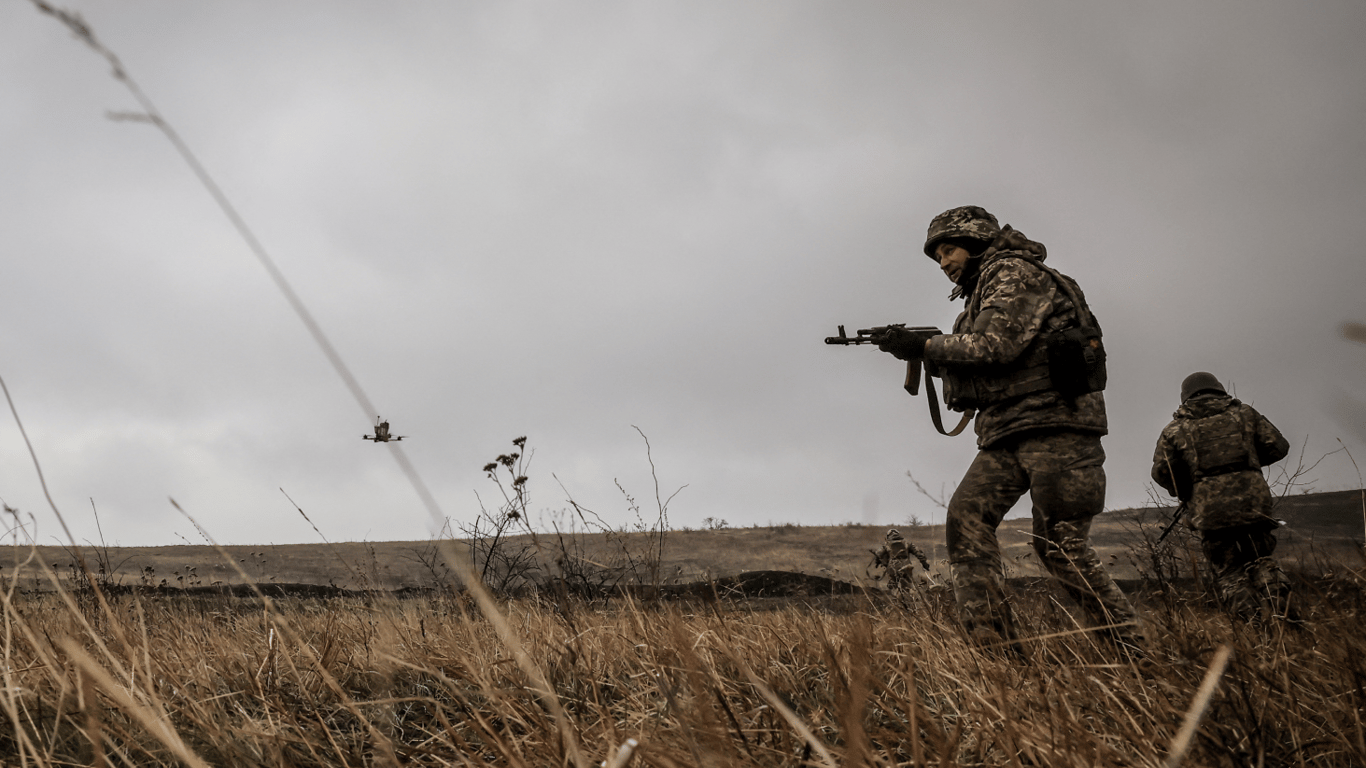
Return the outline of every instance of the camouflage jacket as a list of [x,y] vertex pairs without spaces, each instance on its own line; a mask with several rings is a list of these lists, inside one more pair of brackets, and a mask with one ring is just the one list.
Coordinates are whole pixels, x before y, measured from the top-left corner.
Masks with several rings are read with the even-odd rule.
[[[924,351],[925,360],[936,370],[965,378],[994,378],[1047,362],[1043,335],[1077,326],[1079,321],[1077,309],[1055,278],[1038,264],[1043,258],[1022,251],[1003,250],[982,260],[975,285],[967,296],[967,307],[955,321],[953,334],[931,337]],[[1103,435],[1108,431],[1103,393],[1093,392],[1069,400],[1050,388],[986,405],[978,411],[975,427],[979,448],[987,448],[1009,436],[1037,429],[1059,429]]]
[[877,564],[889,568],[910,568],[910,559],[913,555],[928,572],[929,568],[928,559],[922,550],[907,538],[887,540],[874,554],[874,559]]
[[1174,414],[1174,418],[1163,430],[1155,450],[1151,475],[1158,485],[1187,503],[1187,522],[1191,527],[1203,531],[1268,520],[1273,501],[1270,489],[1260,470],[1263,466],[1282,460],[1289,452],[1288,442],[1271,422],[1251,407],[1223,393],[1207,392],[1191,396]]

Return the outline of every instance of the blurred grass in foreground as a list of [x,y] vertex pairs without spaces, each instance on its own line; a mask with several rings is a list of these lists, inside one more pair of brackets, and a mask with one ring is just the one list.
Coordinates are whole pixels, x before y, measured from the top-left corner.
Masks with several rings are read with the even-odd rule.
[[1074,628],[1066,611],[1042,589],[1018,594],[1030,659],[1003,657],[967,646],[953,623],[952,598],[943,591],[914,592],[899,601],[880,594],[768,601],[635,602],[618,599],[599,606],[532,598],[501,603],[505,617],[549,682],[568,719],[559,726],[488,623],[462,596],[274,601],[132,595],[5,593],[0,642],[0,765],[508,765],[606,764],[629,742],[620,756],[640,766],[959,765],[1162,766],[1217,651],[1227,645],[1232,654],[1183,764],[1366,766],[1366,604],[1359,581],[1339,580],[1301,589],[1309,628],[1238,626],[1200,596],[1168,588],[1143,599],[1151,640],[1148,659],[1130,662]]

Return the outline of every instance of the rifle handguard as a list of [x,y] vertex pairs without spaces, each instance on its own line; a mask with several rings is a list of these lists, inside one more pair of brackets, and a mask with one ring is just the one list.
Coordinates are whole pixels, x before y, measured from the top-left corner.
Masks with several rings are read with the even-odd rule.
[[[853,337],[848,336],[843,325],[838,325],[838,335],[825,338],[825,343],[832,345],[845,345],[878,344],[890,328],[903,328],[909,331],[922,332],[933,332],[935,336],[943,333],[937,327],[929,326],[908,327],[904,324],[890,325],[858,330]],[[962,433],[975,414],[973,410],[965,412],[958,425],[947,432],[943,426],[938,396],[929,374],[926,370],[925,377],[931,420],[939,433],[948,436],[955,436]],[[922,365],[922,358],[907,360],[907,369],[903,387],[908,394],[915,396],[919,394]]]

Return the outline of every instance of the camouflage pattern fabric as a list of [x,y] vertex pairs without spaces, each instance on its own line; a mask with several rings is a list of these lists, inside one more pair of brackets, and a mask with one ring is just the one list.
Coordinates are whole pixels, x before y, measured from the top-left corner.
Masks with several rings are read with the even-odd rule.
[[920,548],[894,529],[889,531],[882,549],[886,551],[889,562],[902,562],[909,567],[911,555],[917,559],[925,570],[929,570],[928,558]]
[[[1289,452],[1289,443],[1271,422],[1251,407],[1226,394],[1206,391],[1188,398],[1174,414],[1173,420],[1163,429],[1155,450],[1151,475],[1155,482],[1170,493],[1187,501],[1187,523],[1197,530],[1208,531],[1227,527],[1269,522],[1273,499],[1260,467],[1282,460]],[[1244,458],[1242,468],[1202,477],[1201,455],[1217,449],[1207,443],[1201,444],[1201,425],[1217,420],[1233,422],[1240,429],[1242,445],[1238,453]]]
[[1275,617],[1297,621],[1291,602],[1290,586],[1286,576],[1272,556],[1276,546],[1275,525],[1261,522],[1247,525],[1233,526],[1207,531],[1202,535],[1202,547],[1212,569],[1216,590],[1225,607],[1242,620],[1251,621]]
[[1066,431],[1027,434],[980,451],[950,501],[946,526],[948,550],[955,596],[962,621],[970,636],[981,642],[1017,639],[1009,599],[1006,594],[1001,554],[996,532],[1005,514],[1026,491],[1032,496],[1034,550],[1045,567],[1081,607],[1088,626],[1131,625],[1105,631],[1110,638],[1136,645],[1142,640],[1132,605],[1104,568],[1088,541],[1092,518],[1102,511],[1105,493],[1104,452],[1098,435]]
[[884,543],[874,554],[874,564],[883,568],[887,587],[893,590],[916,584],[914,566],[910,560],[913,555],[928,573],[929,567],[928,559],[920,548],[906,538],[895,529],[890,529],[886,535]]
[[898,561],[885,559],[878,562],[884,567],[884,572],[881,578],[885,583],[885,589],[895,591],[914,586],[916,582],[914,564],[908,559]]
[[1255,409],[1222,392],[1206,390],[1187,397],[1163,431],[1155,449],[1151,477],[1163,488],[1187,502],[1187,523],[1202,533],[1202,547],[1212,570],[1216,591],[1224,605],[1235,615],[1247,621],[1276,617],[1295,620],[1290,602],[1290,585],[1274,557],[1278,524],[1270,515],[1274,500],[1260,467],[1282,460],[1289,452],[1289,443],[1274,425]]
[[933,254],[938,243],[948,239],[966,238],[986,243],[992,242],[1000,232],[1000,226],[995,216],[979,206],[962,206],[941,213],[932,220],[929,226],[923,250],[926,255],[937,262],[938,258]]
[[[1020,250],[1003,250],[983,259],[976,285],[968,297],[966,308],[954,323],[954,333],[932,337],[925,346],[924,360],[940,376],[946,371],[970,379],[1010,379],[1012,372],[1038,369],[1048,359],[1040,335],[1078,326],[1078,309],[1049,273],[1033,262],[1042,260],[1037,254]],[[979,447],[986,449],[1013,435],[1044,429],[1063,429],[1103,436],[1108,430],[1103,393],[1093,392],[1069,400],[1050,388],[982,406],[977,414],[975,426]],[[946,383],[946,401],[952,396]]]

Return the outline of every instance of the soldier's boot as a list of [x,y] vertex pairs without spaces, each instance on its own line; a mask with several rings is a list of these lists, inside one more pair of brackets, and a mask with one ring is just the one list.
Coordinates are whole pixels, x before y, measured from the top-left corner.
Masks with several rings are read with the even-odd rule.
[[1248,569],[1235,567],[1215,576],[1215,591],[1223,609],[1232,617],[1240,621],[1255,624],[1261,623],[1264,604],[1263,594],[1254,586]]
[[1268,556],[1257,559],[1247,566],[1247,578],[1250,588],[1255,591],[1260,599],[1262,612],[1268,620],[1279,622],[1296,629],[1303,629],[1307,627],[1293,601],[1293,595],[1288,577],[1273,557]]
[[1114,581],[1084,537],[1072,533],[1064,523],[1054,528],[1059,540],[1036,544],[1036,551],[1045,567],[1084,611],[1088,625],[1097,628],[1097,634],[1131,658],[1142,658],[1146,642],[1146,636],[1130,601]]
[[970,642],[993,653],[1011,654],[1023,658],[1025,654],[1015,629],[1012,609],[1004,591],[1004,577],[999,563],[985,560],[968,560],[949,564],[960,621]]

